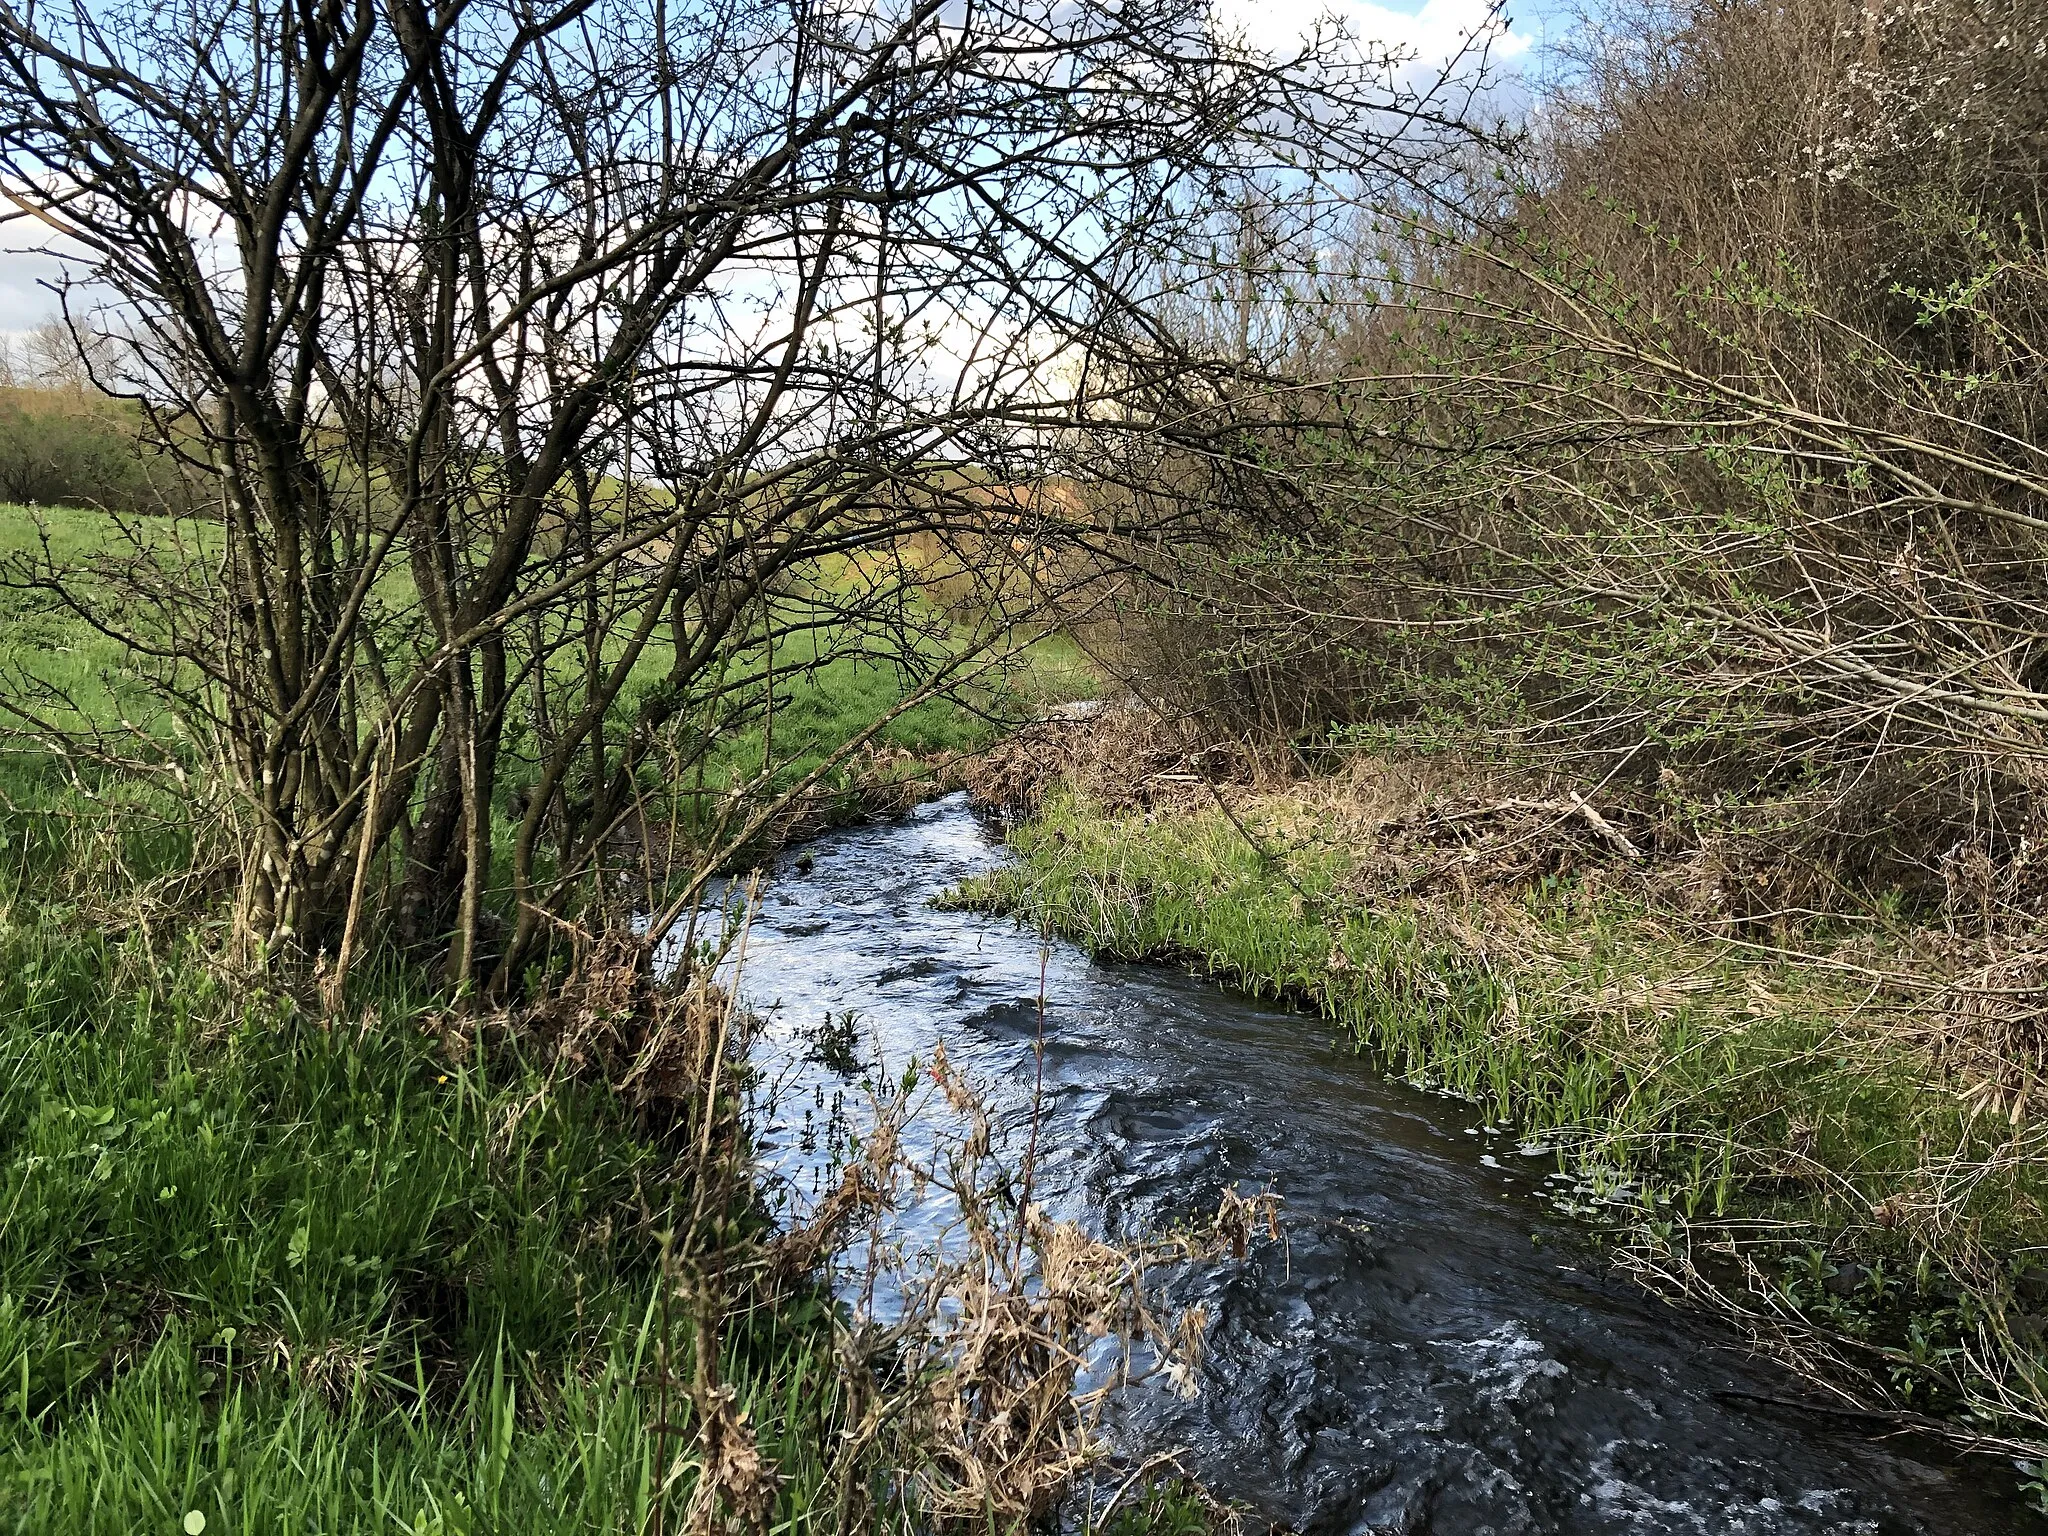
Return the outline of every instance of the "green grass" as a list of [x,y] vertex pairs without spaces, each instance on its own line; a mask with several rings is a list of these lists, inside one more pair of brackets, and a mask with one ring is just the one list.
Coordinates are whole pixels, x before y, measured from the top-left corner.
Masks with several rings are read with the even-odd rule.
[[[60,722],[113,728],[126,719],[162,731],[162,708],[126,650],[75,615],[55,608],[44,594],[0,586],[0,686],[12,697],[43,707],[46,701],[36,697],[36,684],[59,690],[77,706],[76,712],[61,707],[49,711]],[[0,502],[0,563],[40,554],[45,532],[52,559],[81,568],[111,540],[112,523],[103,513],[56,507],[28,508]],[[167,538],[174,532],[168,521],[132,520],[135,526],[158,530]]]
[[[909,681],[900,668],[886,662],[848,657],[843,633],[800,635],[783,647],[772,727],[754,718],[720,736],[704,765],[704,783],[713,792],[760,777],[772,746],[771,787],[797,782],[906,697]],[[0,589],[0,687],[21,698],[38,684],[60,690],[79,707],[55,712],[64,723],[110,727],[135,721],[145,733],[167,740],[169,723],[145,673],[119,645],[39,594]],[[1037,639],[963,689],[961,698],[936,697],[917,704],[882,728],[876,744],[926,758],[975,750],[988,744],[1010,719],[1029,716],[1047,704],[1094,695],[1097,679],[1077,646],[1060,634]],[[96,511],[0,504],[0,561],[39,551],[47,534],[49,554],[59,564],[83,571],[112,538],[110,519]],[[614,733],[624,733],[642,690],[658,685],[670,662],[665,645],[649,645],[615,711]],[[144,531],[202,546],[210,533],[191,525],[140,519]],[[514,754],[501,787],[507,803],[523,787],[522,766]],[[834,774],[831,788],[851,788],[851,769]]]
[[[330,1031],[276,997],[231,990],[199,952],[169,964],[79,913],[14,896],[0,914],[0,1444],[0,1529],[26,1532],[170,1532],[194,1509],[213,1531],[641,1531],[652,1506],[658,1412],[651,1377],[663,1203],[676,1189],[671,1152],[602,1087],[559,1080],[509,1046],[445,1053],[398,972],[372,988],[371,1010]],[[739,1320],[724,1339],[724,1373],[785,1477],[783,1515],[801,1527],[815,1503],[838,1400],[820,1301]]]
[[[1286,818],[1251,813],[1264,853],[1214,810],[1109,816],[1064,795],[1012,836],[1021,862],[961,890],[954,900],[1018,914],[1106,955],[1172,961],[1331,1019],[1393,1074],[1470,1098],[1548,1147],[1577,1182],[1568,1205],[1648,1252],[1668,1258],[1693,1244],[1726,1243],[1758,1263],[1779,1304],[1852,1345],[1882,1394],[1903,1409],[1975,1414],[1979,1424],[2040,1436],[1988,1408],[1977,1367],[1991,1361],[2023,1399],[2040,1399],[2048,1357],[2005,1319],[2042,1308],[2048,1277],[2033,1258],[2048,1242],[2043,1163],[2001,1117],[1972,1117],[1954,1092],[1931,1090],[1925,1051],[1860,1021],[1868,994],[1853,978],[1704,941],[1681,939],[1617,888],[1546,881],[1511,904],[1361,898],[1360,854],[1323,839],[1289,840]],[[1885,1222],[1873,1214],[1894,1196],[1918,1203],[1940,1193],[1939,1220]],[[1943,1168],[1976,1174],[1939,1187]]]
[[[1092,696],[1098,684],[1076,645],[1059,635],[1038,639],[1005,666],[968,688],[966,702],[943,696],[924,700],[897,717],[878,734],[876,746],[903,750],[921,758],[977,752],[1006,730],[1005,720],[1031,717],[1048,704]],[[776,710],[772,725],[775,766],[769,782],[786,785],[802,778],[905,697],[905,681],[893,666],[840,657],[800,676]],[[706,765],[706,783],[715,789],[760,775],[767,754],[769,725],[756,721],[716,746]],[[850,768],[834,773],[831,787],[850,788],[854,779]]]
[[[166,936],[108,924],[111,894],[183,869],[192,852],[183,810],[149,787],[105,782],[97,804],[33,750],[13,751],[0,767],[0,1106],[0,1532],[174,1532],[196,1510],[212,1532],[640,1531],[647,1528],[663,1466],[690,1430],[686,1409],[667,1404],[676,1433],[660,1439],[652,1350],[668,1326],[687,1366],[688,1326],[664,1322],[656,1231],[675,1184],[672,1153],[603,1087],[562,1081],[509,1044],[445,1054],[428,1023],[435,1000],[396,965],[360,978],[357,1010],[333,1033],[276,995],[232,985],[210,955],[205,923]],[[793,1528],[807,1525],[835,1428],[837,1382],[822,1303],[817,1299],[742,1319],[723,1340],[723,1371],[786,1480],[780,1511]],[[0,667],[10,681],[63,688],[96,723],[161,722],[152,696],[117,645],[26,593],[0,592]],[[0,553],[34,549],[45,526],[56,557],[82,564],[109,532],[104,517],[61,509],[0,508]],[[666,1496],[673,1519],[694,1486],[688,1471]]]
[[[672,1151],[603,1086],[564,1080],[511,1044],[443,1051],[431,989],[397,964],[358,974],[352,1011],[332,1032],[284,998],[230,982],[187,915],[150,934],[117,920],[121,892],[184,869],[192,854],[186,811],[157,788],[107,779],[90,799],[33,748],[0,757],[0,1525],[0,1532],[174,1532],[196,1511],[211,1532],[638,1532],[648,1528],[662,1476],[693,1429],[686,1406],[663,1400],[652,1375],[657,1340],[668,1338],[687,1372],[691,1330],[659,1306],[662,1214],[679,1189]],[[777,1515],[786,1529],[807,1529],[833,1506],[818,1484],[838,1430],[839,1377],[821,1297],[737,1318],[722,1337],[722,1373],[784,1479]],[[60,687],[94,723],[163,725],[152,695],[119,646],[28,593],[0,592],[0,670],[12,688]],[[0,507],[0,554],[35,549],[45,527],[57,559],[82,565],[109,535],[98,513]],[[687,1468],[665,1496],[672,1525],[688,1501],[696,1473]]]

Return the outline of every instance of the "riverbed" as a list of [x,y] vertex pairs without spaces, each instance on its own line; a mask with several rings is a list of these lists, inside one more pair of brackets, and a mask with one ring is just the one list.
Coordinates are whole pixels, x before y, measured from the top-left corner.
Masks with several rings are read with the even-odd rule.
[[1105,1234],[1129,1234],[1214,1209],[1223,1189],[1276,1191],[1285,1239],[1173,1278],[1170,1300],[1207,1309],[1207,1350],[1194,1400],[1142,1385],[1117,1402],[1110,1428],[1131,1455],[1175,1449],[1187,1471],[1261,1520],[1312,1533],[2003,1533],[2044,1529],[2013,1497],[2011,1470],[1799,1405],[1811,1396],[1796,1380],[1751,1357],[1719,1323],[1666,1305],[1614,1273],[1588,1235],[1537,1197],[1552,1160],[1528,1155],[1472,1106],[1388,1080],[1319,1024],[1163,968],[1102,964],[996,917],[934,908],[932,897],[1005,858],[999,840],[957,795],[893,823],[839,833],[811,845],[765,886],[747,938],[743,992],[766,1022],[753,1050],[762,1080],[761,1153],[793,1206],[813,1198],[829,1175],[838,1130],[859,1128],[862,1078],[928,1060],[939,1043],[982,1091],[1014,1150],[1023,1146],[1038,1098],[1038,1192],[1051,1208]]

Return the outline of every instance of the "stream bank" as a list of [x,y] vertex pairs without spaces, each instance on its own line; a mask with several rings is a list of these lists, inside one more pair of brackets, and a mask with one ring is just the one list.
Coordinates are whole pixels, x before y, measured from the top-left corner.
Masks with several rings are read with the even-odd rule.
[[[888,1082],[941,1046],[985,1094],[999,1144],[1038,1147],[1037,1199],[1104,1235],[1125,1236],[1212,1212],[1224,1190],[1278,1194],[1284,1240],[1174,1277],[1166,1300],[1205,1313],[1208,1354],[1191,1402],[1154,1384],[1124,1393],[1109,1428],[1132,1456],[1175,1449],[1191,1474],[1256,1517],[1307,1532],[1986,1532],[2037,1530],[1993,1462],[1957,1463],[1926,1442],[1871,1439],[1869,1423],[1816,1410],[1797,1381],[1751,1359],[1734,1330],[1665,1305],[1614,1271],[1583,1226],[1536,1197],[1556,1165],[1466,1101],[1392,1081],[1314,1022],[1172,969],[1093,961],[1074,944],[1044,941],[1005,918],[933,904],[963,882],[1025,873],[959,796],[920,807],[901,822],[830,834],[766,888],[750,931],[745,990],[765,1021],[753,1057],[761,1081],[760,1154],[793,1217],[829,1192],[843,1135],[859,1131],[865,1082]],[[902,1213],[904,1241],[939,1240],[948,1216],[940,1201]]]
[[1486,794],[1365,763],[1334,779],[1222,769],[1150,740],[1145,754],[1054,754],[1051,783],[996,784],[1014,811],[1013,862],[966,886],[956,899],[1060,934],[1100,957],[1170,962],[1322,1018],[1397,1077],[1471,1100],[1484,1120],[1517,1127],[1558,1176],[1553,1204],[1612,1236],[1625,1268],[1732,1317],[1751,1337],[1855,1409],[1992,1446],[2019,1463],[2037,1463],[2048,1426],[2041,1316],[2048,1311],[2041,1127],[2022,1113],[1986,1113],[1985,1081],[1960,1069],[1956,1030],[1870,930],[1755,933],[1682,908],[1700,884],[1651,860],[1583,797]]

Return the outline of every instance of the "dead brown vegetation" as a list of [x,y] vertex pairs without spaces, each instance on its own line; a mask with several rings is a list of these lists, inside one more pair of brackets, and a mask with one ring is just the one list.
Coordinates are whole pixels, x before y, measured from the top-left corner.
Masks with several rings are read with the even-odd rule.
[[[1731,957],[1808,961],[1860,998],[1856,1032],[1882,1048],[1904,1048],[1924,1058],[1929,1079],[1968,1110],[2030,1123],[2048,1091],[2048,950],[2031,924],[2034,897],[2022,885],[1983,886],[1995,874],[1981,856],[1950,860],[1946,923],[1874,918],[1860,895],[1827,885],[1822,893],[1865,919],[1852,926],[1815,927],[1825,908],[1768,909],[1797,886],[1775,863],[1758,868],[1755,833],[1701,827],[1666,786],[1600,784],[1448,753],[1425,758],[1349,753],[1337,772],[1309,772],[1296,757],[1214,742],[1198,720],[1125,699],[1085,713],[1043,721],[969,763],[964,782],[980,805],[1011,820],[1030,817],[1054,794],[1076,795],[1092,815],[1185,821],[1220,810],[1255,850],[1279,860],[1304,851],[1335,854],[1346,870],[1328,899],[1369,914],[1403,910],[1441,941],[1505,977],[1543,975],[1556,985],[1589,964],[1592,952],[1532,923],[1526,903],[1533,891],[1566,883],[1593,903],[1605,893],[1641,916],[1647,944],[1708,954],[1732,942]],[[1582,997],[1588,1016],[1707,1004],[1698,994],[1717,989],[1738,1022],[1784,1005],[1757,981],[1738,988],[1662,977]],[[2027,856],[1995,873],[2019,881],[2035,866]]]
[[[826,1481],[839,1490],[833,1529],[887,1528],[906,1511],[931,1530],[1020,1531],[1051,1515],[1107,1453],[1095,1429],[1108,1396],[1134,1380],[1162,1373],[1177,1390],[1193,1393],[1205,1318],[1158,1311],[1147,1278],[1160,1267],[1245,1255],[1253,1244],[1280,1239],[1274,1196],[1228,1192],[1210,1221],[1124,1245],[1104,1242],[1030,1202],[1030,1153],[1022,1168],[1025,1201],[1014,1198],[1019,1170],[995,1144],[982,1093],[939,1050],[921,1082],[878,1097],[859,1150],[833,1187],[800,1218],[778,1230],[755,1213],[742,1066],[755,1022],[705,967],[665,979],[650,969],[645,948],[618,937],[577,935],[577,964],[548,1000],[485,1020],[450,1014],[439,1020],[452,1053],[470,1050],[473,1030],[510,1034],[543,1052],[561,1076],[596,1080],[641,1108],[675,1148],[670,1209],[642,1213],[661,1233],[665,1297],[654,1371],[679,1420],[663,1487],[694,1477],[682,1530],[762,1532],[775,1508],[779,1475],[718,1375],[719,1339],[740,1318],[783,1308],[806,1291],[824,1286],[849,1302],[831,1315],[845,1424]],[[933,1251],[909,1249],[891,1234],[891,1216],[907,1197],[925,1198],[942,1190],[956,1209],[952,1234]],[[941,1119],[931,1158],[912,1158],[905,1130],[914,1115]],[[744,913],[727,938],[745,960]],[[300,1368],[332,1374],[349,1362],[318,1360]]]
[[[2048,14],[2035,2],[1843,8],[1828,1],[1691,0],[1607,15],[1504,197],[1461,222],[1377,211],[1361,216],[1356,267],[1336,288],[1343,320],[1309,306],[1269,364],[1325,381],[1290,412],[1257,405],[1238,482],[1257,505],[1230,549],[1183,548],[1157,564],[1174,586],[1134,624],[1133,672],[1234,735],[1400,752],[1446,747],[1635,804],[1664,845],[1683,841],[1719,870],[1720,902],[1742,916],[1859,911],[1892,892],[1945,924],[1960,920],[1955,871],[2031,866],[2048,754],[2048,640],[2039,627],[2048,490],[2040,429],[2048,345],[2048,262],[2042,246]],[[1994,874],[2000,926],[2023,929],[2040,915],[2021,878]],[[1305,280],[1277,256],[1264,282],[1299,299]]]
[[1132,699],[1070,706],[1024,727],[962,764],[960,780],[980,806],[1013,821],[1031,816],[1058,788],[1072,788],[1111,812],[1157,805],[1206,798],[1205,785],[1242,778],[1250,757],[1240,745],[1217,739],[1205,720]]

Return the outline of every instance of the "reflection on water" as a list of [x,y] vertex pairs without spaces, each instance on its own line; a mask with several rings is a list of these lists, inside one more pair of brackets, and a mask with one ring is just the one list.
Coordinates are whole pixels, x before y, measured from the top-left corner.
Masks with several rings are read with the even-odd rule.
[[[1198,1400],[1140,1387],[1119,1406],[1115,1432],[1137,1449],[1185,1448],[1184,1463],[1217,1492],[1305,1532],[1571,1533],[2000,1532],[2039,1528],[2002,1492],[2011,1480],[1995,1461],[1956,1466],[1921,1444],[1863,1439],[1851,1423],[1756,1401],[1797,1395],[1797,1386],[1745,1358],[1711,1322],[1677,1313],[1609,1275],[1579,1234],[1531,1197],[1549,1163],[1481,1133],[1470,1108],[1382,1080],[1362,1061],[1330,1046],[1321,1027],[1160,969],[1101,965],[998,920],[931,908],[931,896],[1004,856],[959,796],[924,807],[903,823],[843,833],[813,845],[811,870],[767,885],[749,939],[745,991],[769,1019],[755,1056],[774,1092],[764,1104],[763,1153],[793,1203],[820,1193],[863,1101],[858,1079],[929,1058],[938,1041],[988,1094],[992,1116],[1021,1148],[1031,1112],[1043,975],[1045,1061],[1038,1186],[1050,1207],[1114,1234],[1214,1209],[1223,1188],[1273,1187],[1284,1201],[1285,1242],[1175,1278],[1170,1299],[1207,1307],[1210,1346]],[[935,1235],[946,1214],[935,1206],[904,1217],[911,1240]]]

